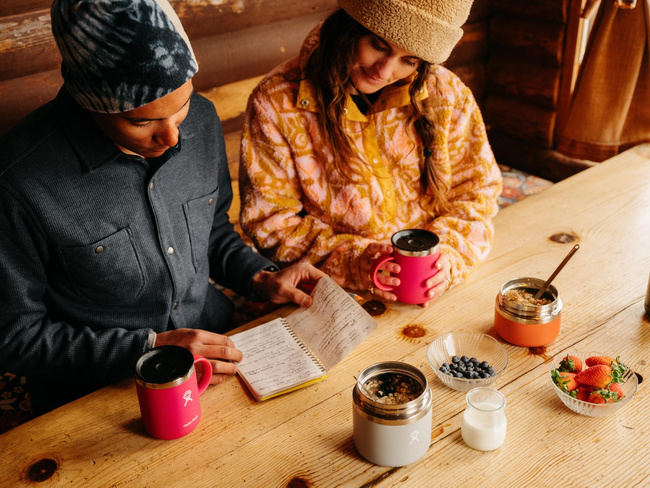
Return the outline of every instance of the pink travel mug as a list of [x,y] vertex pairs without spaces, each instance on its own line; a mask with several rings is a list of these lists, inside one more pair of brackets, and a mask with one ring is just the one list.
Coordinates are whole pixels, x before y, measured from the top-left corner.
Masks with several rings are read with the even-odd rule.
[[[151,436],[161,439],[177,439],[189,433],[199,424],[201,416],[199,396],[205,391],[212,377],[212,366],[208,360],[200,356],[195,356],[188,350],[180,346],[168,345],[154,348],[141,356],[136,364],[135,382],[142,417],[145,428]],[[197,378],[195,366],[198,362],[203,364],[201,381],[197,385]]]
[[[395,233],[391,239],[393,250],[392,254],[385,254],[379,257],[372,266],[370,276],[376,288],[386,291],[392,291],[400,302],[411,304],[422,304],[429,300],[427,294],[428,290],[427,281],[439,271],[434,266],[440,255],[439,248],[439,238],[435,233],[421,229],[407,229]],[[381,284],[377,279],[378,270],[381,265],[391,260],[400,265],[401,270],[398,275],[400,281],[400,285],[393,287]]]

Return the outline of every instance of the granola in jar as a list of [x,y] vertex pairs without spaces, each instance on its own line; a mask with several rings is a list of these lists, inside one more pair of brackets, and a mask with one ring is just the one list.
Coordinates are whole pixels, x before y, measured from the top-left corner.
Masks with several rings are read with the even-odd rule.
[[375,375],[368,379],[363,385],[363,392],[373,401],[384,404],[403,404],[416,399],[422,394],[423,390],[422,384],[412,377],[406,374],[389,372]]
[[537,306],[547,305],[553,301],[543,297],[544,295],[538,299],[535,299],[536,290],[534,294],[530,289],[526,288],[512,288],[505,293],[505,299],[512,303],[517,304]]

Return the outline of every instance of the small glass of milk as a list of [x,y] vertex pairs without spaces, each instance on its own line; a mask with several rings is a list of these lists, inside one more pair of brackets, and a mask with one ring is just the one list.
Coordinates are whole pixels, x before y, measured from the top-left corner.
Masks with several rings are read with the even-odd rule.
[[505,440],[507,423],[505,413],[506,398],[502,393],[495,389],[487,387],[480,387],[470,390],[466,395],[466,401],[467,405],[463,415],[461,430],[462,438],[471,448],[483,451],[489,451],[499,448]]

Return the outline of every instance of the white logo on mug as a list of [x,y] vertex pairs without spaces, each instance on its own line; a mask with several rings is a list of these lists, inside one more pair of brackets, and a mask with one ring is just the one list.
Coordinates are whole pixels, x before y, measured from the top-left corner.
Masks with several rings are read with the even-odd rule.
[[193,399],[191,397],[191,390],[188,390],[184,393],[183,398],[185,401],[184,407],[185,406],[187,406],[187,402],[189,401],[193,401]]
[[414,430],[410,435],[411,440],[410,444],[411,446],[413,442],[419,442],[419,437],[418,439],[419,433],[419,431],[418,430]]

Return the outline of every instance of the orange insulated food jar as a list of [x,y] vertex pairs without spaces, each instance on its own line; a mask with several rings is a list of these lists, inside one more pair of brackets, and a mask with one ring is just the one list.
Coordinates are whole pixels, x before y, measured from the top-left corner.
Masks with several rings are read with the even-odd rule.
[[534,297],[545,282],[541,279],[526,277],[507,281],[502,285],[496,298],[494,323],[496,331],[506,342],[525,347],[535,347],[547,345],[559,335],[562,304],[557,288],[551,284],[540,298],[536,300]]

